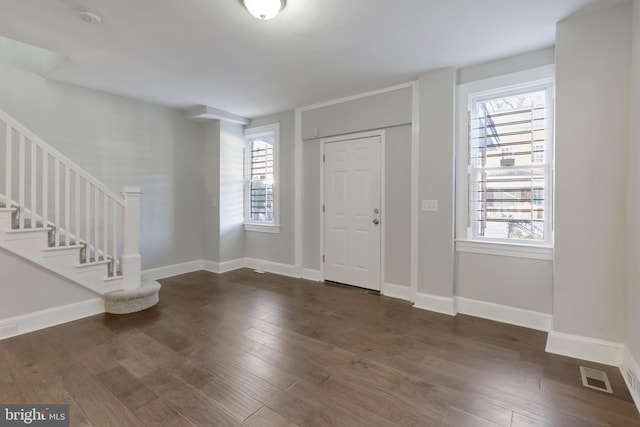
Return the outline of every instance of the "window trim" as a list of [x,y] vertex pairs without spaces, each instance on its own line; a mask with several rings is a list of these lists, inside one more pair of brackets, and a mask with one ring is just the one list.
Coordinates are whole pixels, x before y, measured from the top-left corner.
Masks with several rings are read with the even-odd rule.
[[[523,240],[476,237],[471,236],[471,220],[469,212],[469,178],[470,168],[468,160],[469,152],[468,128],[469,124],[469,112],[471,96],[474,95],[474,100],[497,94],[506,95],[510,92],[520,92],[524,89],[547,87],[550,95],[549,105],[551,118],[554,116],[555,65],[548,65],[527,70],[462,84],[457,87],[457,104],[456,173],[456,250],[462,252],[470,252],[540,259],[539,248],[543,251],[542,259],[547,259],[549,252],[544,249],[553,249],[553,211],[554,161],[553,150],[554,140],[546,142],[551,145],[544,153],[549,157],[545,167],[545,174],[548,179],[548,187],[549,200],[545,202],[545,209],[548,217],[545,221],[545,241],[540,242]],[[552,120],[547,133],[553,138],[554,133]]]
[[[280,232],[279,199],[280,196],[279,169],[280,133],[280,127],[279,122],[265,125],[247,128],[244,131],[244,141],[245,145],[244,152],[244,231],[259,232],[276,234]],[[273,174],[274,178],[273,187],[273,222],[250,221],[250,187],[251,183],[250,178],[251,170],[251,140],[266,136],[272,136],[274,140],[273,155]]]

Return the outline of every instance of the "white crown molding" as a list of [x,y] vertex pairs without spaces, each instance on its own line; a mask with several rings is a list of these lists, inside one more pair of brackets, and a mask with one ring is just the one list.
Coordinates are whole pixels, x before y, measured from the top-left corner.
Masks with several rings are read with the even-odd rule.
[[91,299],[66,305],[43,310],[27,314],[13,317],[0,320],[0,326],[11,326],[15,328],[13,332],[0,338],[3,339],[66,323],[94,315],[104,313],[104,300],[101,298],[93,298]]
[[546,349],[547,352],[574,358],[585,360],[612,366],[621,366],[623,359],[623,344],[587,337],[552,331],[548,334]]

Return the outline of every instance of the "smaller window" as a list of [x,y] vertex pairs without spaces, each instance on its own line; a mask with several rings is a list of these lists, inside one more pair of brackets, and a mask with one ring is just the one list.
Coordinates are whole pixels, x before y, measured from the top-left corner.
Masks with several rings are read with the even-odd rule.
[[[275,124],[245,129],[245,229],[252,231],[273,231],[272,227],[278,226],[278,196],[277,191],[278,169],[278,152],[279,124]],[[261,225],[266,227],[261,229]]]
[[510,243],[551,245],[552,241],[551,232],[551,202],[552,164],[550,160],[553,145],[552,134],[552,80],[547,80],[534,83],[496,89],[484,92],[471,93],[469,97],[469,116],[470,120],[468,153],[469,191],[469,239]]

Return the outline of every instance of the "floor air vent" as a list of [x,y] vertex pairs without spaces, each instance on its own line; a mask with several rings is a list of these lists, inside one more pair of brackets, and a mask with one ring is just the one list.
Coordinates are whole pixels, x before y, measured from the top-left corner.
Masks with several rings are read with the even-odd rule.
[[580,366],[580,370],[582,379],[583,386],[593,389],[613,394],[613,392],[607,373],[602,371]]

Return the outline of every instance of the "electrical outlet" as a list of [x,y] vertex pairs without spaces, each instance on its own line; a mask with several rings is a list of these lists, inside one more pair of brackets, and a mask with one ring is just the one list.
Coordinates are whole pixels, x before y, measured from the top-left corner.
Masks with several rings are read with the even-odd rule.
[[18,323],[8,323],[6,324],[0,324],[0,338],[8,337],[17,334],[18,330]]
[[437,212],[438,210],[438,200],[422,200],[421,209],[424,212]]

